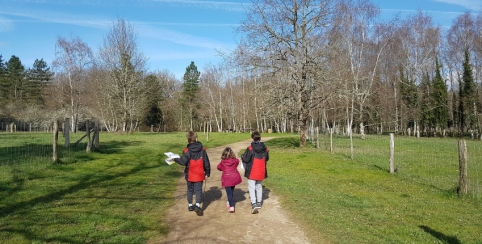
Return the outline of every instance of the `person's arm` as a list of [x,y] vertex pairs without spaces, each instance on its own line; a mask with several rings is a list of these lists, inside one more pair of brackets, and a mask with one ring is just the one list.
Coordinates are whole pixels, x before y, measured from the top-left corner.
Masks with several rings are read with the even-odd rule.
[[188,151],[186,147],[186,150],[183,151],[181,158],[174,158],[174,161],[183,166],[186,166],[188,163],[190,158],[189,155],[189,149]]
[[266,163],[269,159],[269,151],[267,147],[266,154],[265,161]]
[[204,155],[203,159],[205,175],[206,177],[210,177],[211,168],[210,167],[210,162],[206,151],[205,150],[203,151]]
[[223,171],[223,167],[222,160],[217,166],[217,168],[219,171]]
[[246,164],[250,162],[251,160],[252,154],[250,150],[249,149],[248,147],[242,156],[241,155],[242,162],[246,163]]

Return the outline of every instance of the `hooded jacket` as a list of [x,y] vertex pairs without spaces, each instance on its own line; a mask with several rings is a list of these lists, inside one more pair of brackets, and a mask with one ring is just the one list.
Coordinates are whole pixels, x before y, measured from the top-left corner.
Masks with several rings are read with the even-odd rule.
[[186,166],[184,171],[186,180],[192,182],[199,182],[204,180],[206,175],[208,178],[210,175],[210,162],[205,149],[200,142],[196,142],[192,143],[188,143],[187,148],[183,151],[181,158],[173,159],[182,166]]
[[266,168],[266,164],[269,159],[269,153],[268,149],[263,142],[259,142],[253,141],[242,156],[242,160],[246,165],[245,171],[245,175],[243,175],[249,179],[256,180],[262,180],[268,177],[267,169]]
[[217,168],[219,171],[223,171],[221,179],[222,183],[222,187],[229,187],[237,185],[241,183],[242,179],[239,172],[237,168],[239,164],[239,159],[228,158],[228,159],[223,160],[218,164]]

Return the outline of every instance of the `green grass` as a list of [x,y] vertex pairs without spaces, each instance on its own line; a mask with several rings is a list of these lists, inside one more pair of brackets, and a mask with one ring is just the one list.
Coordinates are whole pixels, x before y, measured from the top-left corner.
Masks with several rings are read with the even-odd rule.
[[[447,193],[446,187],[450,188],[452,183],[438,188],[433,186],[437,181],[426,184],[411,180],[408,174],[415,175],[417,170],[412,170],[405,176],[391,175],[387,172],[388,164],[388,153],[382,159],[378,159],[389,147],[384,140],[356,141],[355,161],[350,160],[349,143],[339,138],[335,141],[335,155],[324,149],[316,149],[311,145],[305,148],[296,147],[298,138],[277,138],[266,143],[270,150],[270,160],[268,164],[269,178],[262,183],[281,197],[281,202],[308,231],[313,243],[482,243],[482,206],[472,197],[458,198],[455,193]],[[412,144],[404,142],[405,150],[421,150],[428,153],[436,139],[431,139],[430,143]],[[447,174],[443,165],[451,160],[437,162],[439,166],[433,169],[439,175]],[[412,166],[406,165],[400,168],[401,172]],[[449,157],[442,153],[437,160]],[[384,161],[383,166],[379,166],[379,161]],[[418,177],[425,177],[425,172]],[[412,164],[416,164],[414,159]]]
[[[165,212],[174,202],[172,195],[183,168],[177,165],[168,166],[164,161],[164,152],[181,153],[187,144],[184,133],[137,133],[126,135],[100,133],[101,148],[85,153],[86,142],[74,147],[64,148],[59,141],[59,160],[57,164],[51,163],[52,133],[1,133],[0,156],[2,160],[0,167],[0,243],[142,243],[161,240],[168,232],[166,224],[162,221]],[[205,143],[205,136],[199,132],[199,139],[207,149],[250,138],[249,134],[238,134],[210,133],[210,141]],[[75,141],[81,134],[72,134],[71,141]],[[217,157],[211,154],[212,161]]]

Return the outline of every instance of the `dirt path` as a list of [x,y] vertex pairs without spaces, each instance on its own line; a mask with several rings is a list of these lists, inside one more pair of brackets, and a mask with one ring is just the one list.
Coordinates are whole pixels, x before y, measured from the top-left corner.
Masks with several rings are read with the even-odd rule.
[[[258,214],[251,214],[251,203],[249,197],[247,180],[244,176],[244,169],[238,168],[244,181],[234,189],[234,198],[236,209],[236,213],[229,213],[226,207],[227,197],[224,189],[221,184],[221,172],[216,168],[220,160],[222,150],[228,146],[237,153],[250,145],[251,140],[248,140],[207,150],[211,165],[211,177],[207,180],[204,195],[203,204],[204,216],[197,216],[195,212],[189,212],[187,208],[186,191],[186,182],[183,175],[179,180],[174,196],[176,200],[174,206],[169,209],[165,220],[168,224],[170,232],[164,243],[168,244],[175,243],[309,243],[308,239],[300,228],[290,220],[278,201],[276,195],[268,189],[263,187],[263,206]],[[272,138],[263,138],[267,140]]]

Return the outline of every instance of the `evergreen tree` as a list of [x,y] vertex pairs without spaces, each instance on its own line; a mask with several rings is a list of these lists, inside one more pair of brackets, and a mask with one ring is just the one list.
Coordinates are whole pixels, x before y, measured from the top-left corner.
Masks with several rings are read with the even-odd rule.
[[407,77],[405,77],[403,66],[400,65],[400,91],[402,98],[402,100],[406,107],[408,111],[408,126],[410,127],[414,126],[414,122],[418,120],[415,112],[418,108],[419,104],[419,98],[418,91],[416,83],[414,79],[410,79]]
[[20,101],[25,94],[24,87],[25,89],[25,69],[21,62],[19,58],[13,55],[8,62],[6,62],[5,78],[2,85],[4,95],[6,99],[10,99],[14,101]]
[[463,113],[464,121],[464,126],[467,128],[472,128],[476,125],[477,108],[476,87],[474,82],[472,69],[470,63],[470,58],[468,49],[466,49],[465,54],[465,60],[463,64],[463,70],[464,70],[462,79],[463,81],[463,86],[461,89],[461,103],[463,103],[463,107],[460,113]]
[[159,84],[158,80],[156,76],[151,74],[145,78],[146,87],[150,90],[146,93],[148,106],[148,110],[146,116],[144,120],[145,125],[149,126],[154,125],[159,125],[163,124],[163,115],[162,111],[159,106],[164,99],[162,95],[162,88]]
[[192,60],[190,65],[186,69],[183,79],[183,86],[182,84],[183,89],[181,103],[184,109],[188,110],[190,117],[190,131],[193,127],[193,120],[196,116],[196,109],[200,106],[196,101],[196,96],[199,89],[199,78],[201,73],[197,69],[197,67]]
[[33,68],[28,70],[27,74],[28,76],[28,81],[26,87],[26,92],[28,93],[27,102],[30,102],[39,104],[43,104],[43,98],[42,93],[44,88],[48,83],[48,82],[52,80],[53,74],[47,64],[43,59],[40,60],[36,59],[34,63]]
[[432,85],[430,79],[430,77],[427,73],[423,75],[422,81],[420,85],[420,90],[422,91],[421,110],[421,123],[422,127],[426,129],[431,128],[435,125],[434,121],[435,122],[433,106],[434,102],[433,100],[433,96],[431,95],[432,91]]
[[3,61],[2,56],[0,53],[0,102],[5,99],[6,94],[5,85],[5,72],[6,72],[5,68],[4,59]]
[[440,70],[440,66],[438,62],[438,57],[436,60],[436,72],[433,83],[433,88],[431,93],[434,104],[433,114],[434,118],[435,126],[443,128],[447,128],[448,117],[448,113],[447,88],[445,83],[441,75]]

